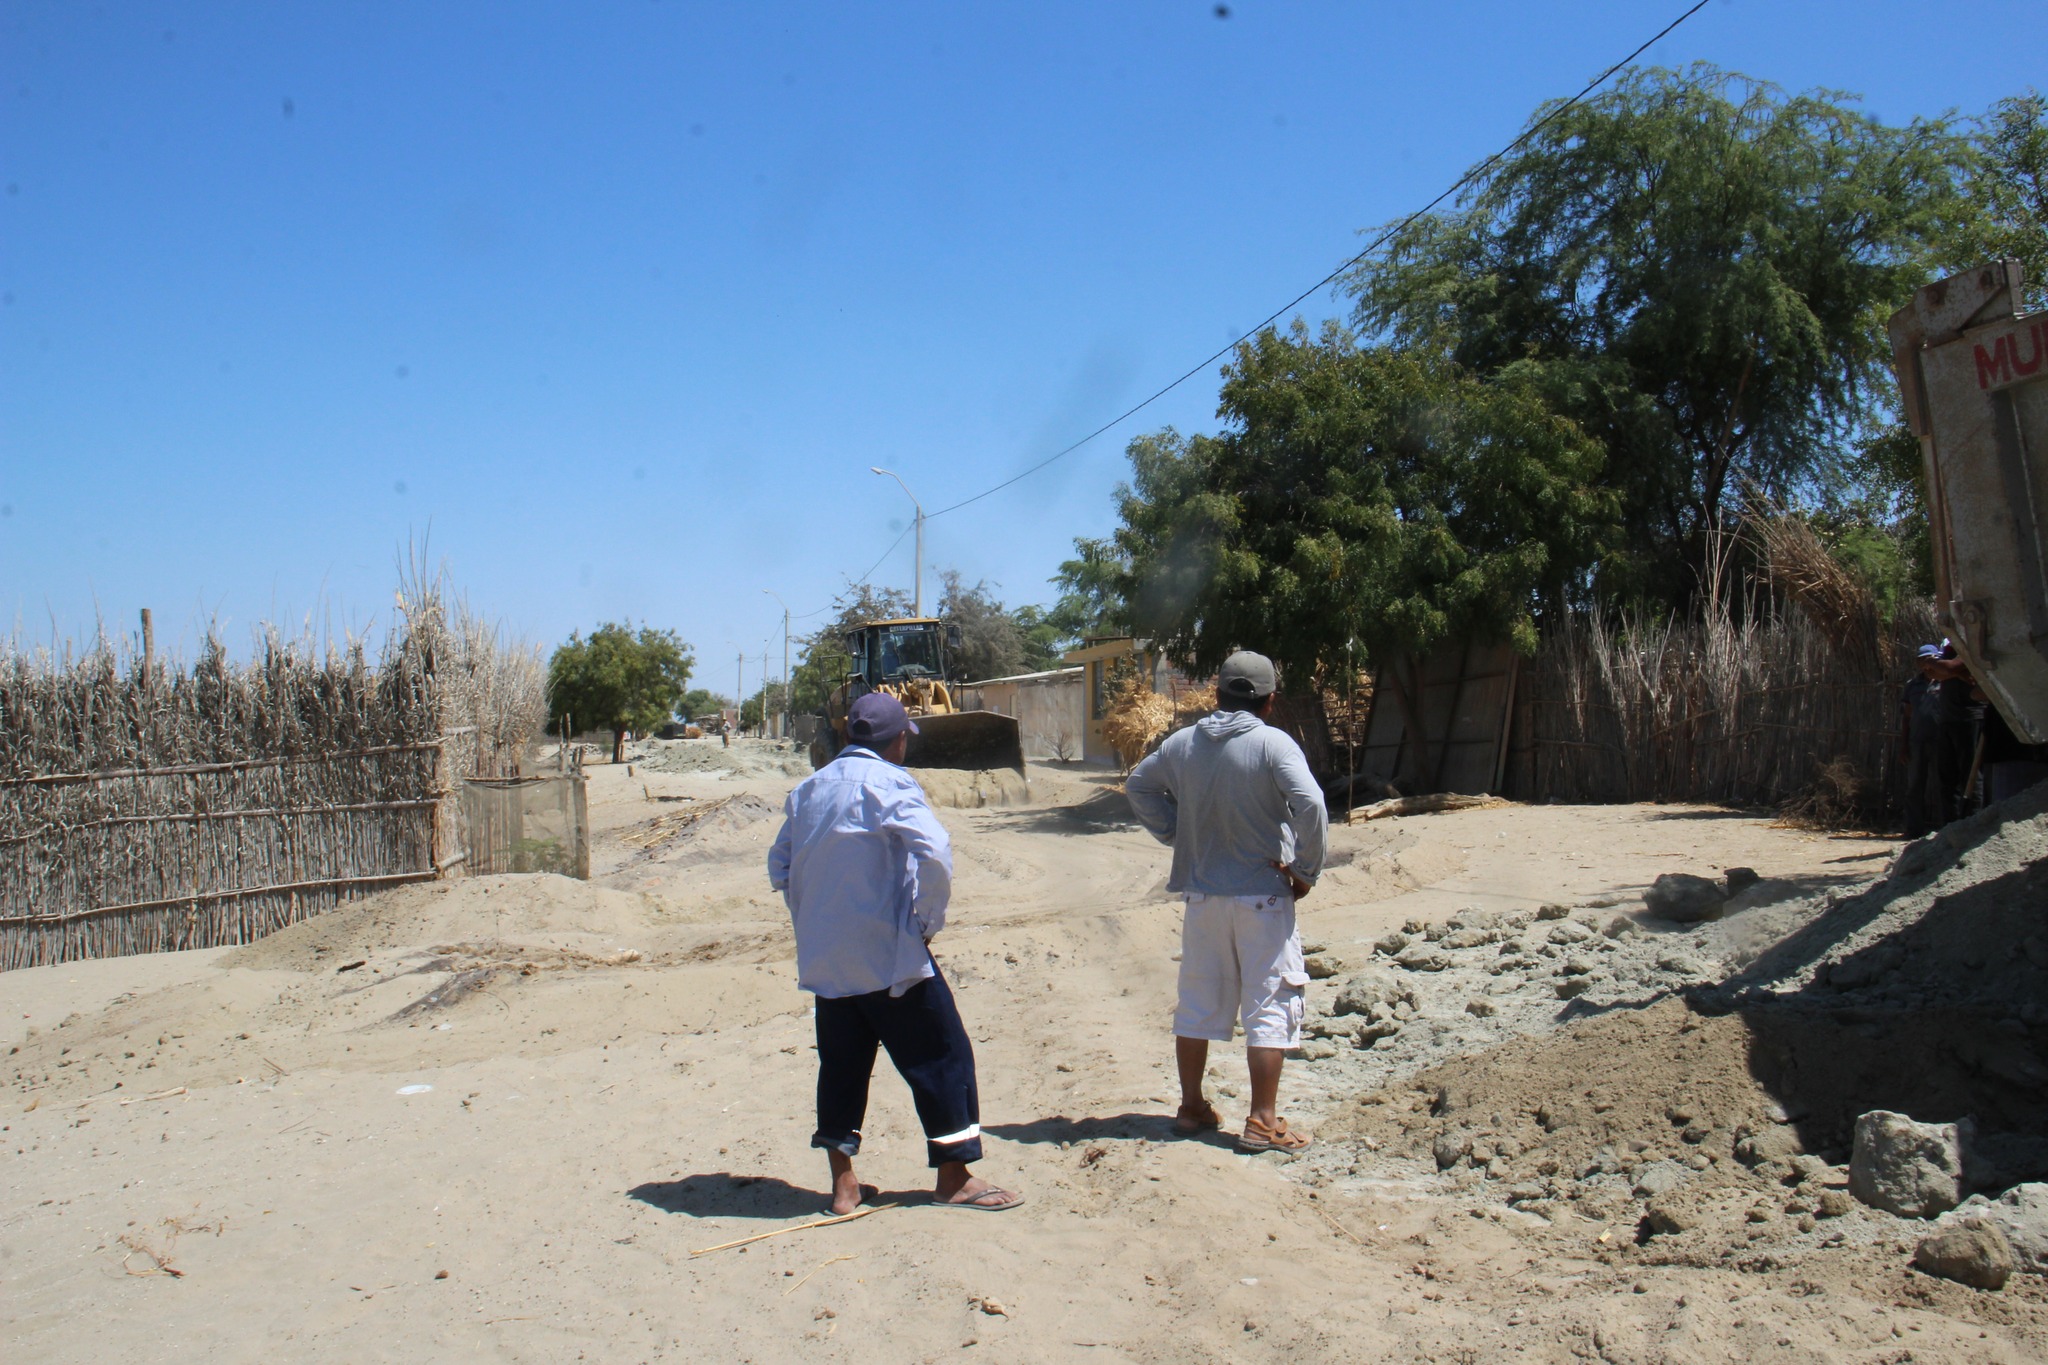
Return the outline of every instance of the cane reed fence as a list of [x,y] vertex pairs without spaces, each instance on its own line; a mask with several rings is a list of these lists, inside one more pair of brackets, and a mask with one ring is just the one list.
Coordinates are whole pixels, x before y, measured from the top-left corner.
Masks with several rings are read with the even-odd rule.
[[1511,790],[1518,795],[1578,802],[1662,800],[1776,807],[1799,801],[1826,802],[1844,816],[1881,812],[1898,780],[1894,759],[1897,697],[1912,663],[1907,649],[1885,671],[1851,667],[1805,616],[1774,612],[1753,620],[1712,619],[1651,625],[1576,616],[1554,625],[1526,669],[1511,753]]
[[1885,614],[1833,558],[1802,520],[1765,511],[1750,514],[1743,529],[1763,567],[1746,597],[1712,593],[1692,619],[1654,623],[1595,615],[1571,615],[1548,626],[1535,658],[1526,662],[1511,746],[1511,791],[1518,796],[1592,802],[1659,800],[1779,807],[1827,825],[1871,819],[1893,806],[1903,783],[1896,756],[1898,700],[1919,643],[1938,637],[1930,602],[1908,602]]
[[101,638],[79,658],[0,643],[0,970],[91,957],[247,942],[359,895],[455,870],[467,859],[456,787],[463,778],[516,775],[519,756],[545,719],[538,655],[503,642],[459,605],[451,613],[438,583],[415,584],[401,596],[401,623],[374,664],[360,640],[326,651],[269,633],[252,660],[238,663],[212,638],[189,669],[171,667]]

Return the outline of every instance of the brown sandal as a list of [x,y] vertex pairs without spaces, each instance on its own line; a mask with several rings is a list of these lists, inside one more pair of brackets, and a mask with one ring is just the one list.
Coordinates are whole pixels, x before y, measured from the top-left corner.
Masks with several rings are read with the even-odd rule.
[[1290,1129],[1287,1120],[1283,1117],[1277,1119],[1270,1127],[1253,1118],[1248,1118],[1243,1132],[1237,1139],[1237,1151],[1251,1153],[1271,1151],[1298,1153],[1310,1147],[1312,1140],[1309,1136]]
[[1174,1122],[1174,1132],[1184,1136],[1193,1136],[1203,1132],[1219,1129],[1222,1125],[1221,1117],[1212,1105],[1205,1100],[1195,1105],[1184,1104],[1179,1107]]

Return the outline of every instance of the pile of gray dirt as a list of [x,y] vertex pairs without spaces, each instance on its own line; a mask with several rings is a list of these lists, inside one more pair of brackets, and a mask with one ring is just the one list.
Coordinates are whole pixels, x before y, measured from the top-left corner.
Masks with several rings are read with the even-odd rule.
[[1739,1018],[1700,1016],[1678,998],[1581,1021],[1544,1037],[1526,1037],[1422,1071],[1407,1084],[1367,1094],[1353,1109],[1324,1123],[1324,1134],[1351,1161],[1401,1175],[1437,1175],[1450,1186],[1549,1220],[1566,1215],[1637,1226],[1643,1239],[1699,1231],[1695,1251],[1713,1241],[1711,1260],[1755,1245],[1754,1230],[1812,1234],[1822,1220],[1850,1213],[1846,1168],[1806,1154],[1786,1114],[1751,1071],[1751,1038]]
[[1473,911],[1382,939],[1362,961],[1336,948],[1315,988],[1305,1055],[1338,1104],[1320,1120],[1327,1143],[1298,1162],[1298,1175],[1317,1181],[1393,1180],[1461,1194],[1533,1223],[1582,1218],[1632,1227],[1632,1254],[1696,1264],[1793,1262],[1853,1243],[1894,1260],[1926,1225],[1863,1207],[1848,1194],[1847,1165],[1856,1115],[1886,1108],[1932,1124],[1973,1118],[1978,1134],[1966,1174],[1972,1186],[1991,1192],[2048,1174],[2048,938],[2048,788],[2042,788],[1906,846],[1881,877],[1851,891],[1792,897],[1766,883],[1730,900],[1725,919],[1682,927],[1596,905],[1500,917]]
[[1888,1108],[1930,1123],[1973,1117],[1983,1137],[1981,1184],[2048,1176],[2048,1062],[2048,787],[2043,785],[1905,846],[1882,878],[1857,894],[1818,903],[1814,915],[1728,978],[1693,993],[1700,1009],[1740,1014],[1760,1042],[1762,1067],[1812,1144],[1845,1145],[1857,1113]]

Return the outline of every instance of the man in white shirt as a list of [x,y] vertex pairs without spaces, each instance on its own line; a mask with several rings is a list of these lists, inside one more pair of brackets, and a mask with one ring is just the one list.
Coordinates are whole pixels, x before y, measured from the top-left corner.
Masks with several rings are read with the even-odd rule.
[[950,840],[914,778],[901,767],[915,725],[895,697],[870,692],[849,708],[846,748],[788,795],[783,826],[767,859],[771,885],[784,893],[796,935],[800,987],[814,993],[819,1076],[817,1090],[818,1125],[811,1145],[826,1149],[833,1179],[832,1213],[852,1213],[865,1193],[853,1172],[877,1049],[883,1047],[911,1090],[936,1175],[934,1199],[945,1206],[990,1211],[1013,1209],[1024,1199],[972,1175],[968,1164],[981,1159],[978,1096],[971,1043],[927,944],[944,926],[952,874]]

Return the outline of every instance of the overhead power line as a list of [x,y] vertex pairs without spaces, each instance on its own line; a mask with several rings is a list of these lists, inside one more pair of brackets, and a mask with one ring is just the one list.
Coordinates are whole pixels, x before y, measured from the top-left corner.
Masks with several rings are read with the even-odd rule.
[[[925,515],[927,521],[978,502],[1017,483],[1068,456],[1134,416],[1232,352],[1244,340],[1262,330],[1372,256],[1383,245],[1484,174],[1622,69],[1706,7],[1710,0],[1698,0],[1659,31],[1598,74],[1578,92],[1561,103],[1518,136],[1466,172],[1434,198],[1374,238],[1372,242],[1243,333],[1137,403],[1066,446],[1020,472],[973,495]],[[910,528],[906,527],[867,571],[851,585],[865,584],[900,544]]]
[[1013,485],[1078,450],[1140,412],[1232,352],[1242,343],[1366,260],[1384,244],[1479,177],[1649,49],[1704,8],[1711,0],[1698,0],[1650,38],[1596,76],[1575,95],[1561,103],[1509,143],[1471,169],[1429,202],[1377,236],[1370,244],[1237,337],[1131,407],[1051,455],[1011,477],[969,497],[925,515],[927,521],[965,507]]
[[880,566],[901,543],[905,536],[909,534],[912,526],[906,525],[885,551],[866,572],[853,582],[855,586],[866,583]]

